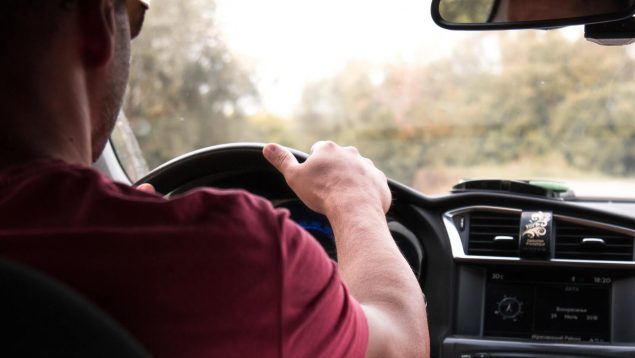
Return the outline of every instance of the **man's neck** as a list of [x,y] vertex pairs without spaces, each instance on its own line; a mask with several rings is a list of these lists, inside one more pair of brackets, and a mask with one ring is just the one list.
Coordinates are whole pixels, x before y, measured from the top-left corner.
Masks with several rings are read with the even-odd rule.
[[65,99],[51,93],[51,98],[43,98],[33,94],[25,95],[17,91],[13,93],[0,90],[0,162],[0,168],[39,159],[57,159],[72,163],[83,165],[90,165],[91,161],[90,133],[89,120],[85,119],[88,113],[82,110],[70,93]]
[[[49,140],[38,143],[34,143],[36,137],[32,137],[18,143],[19,138],[25,138],[21,135],[15,135],[11,138],[7,138],[9,134],[5,137],[4,133],[0,137],[0,168],[4,168],[37,160],[61,160],[66,162],[85,166],[90,165],[90,160],[84,157],[78,152],[73,149],[73,146],[56,146]],[[10,133],[15,134],[15,132]]]

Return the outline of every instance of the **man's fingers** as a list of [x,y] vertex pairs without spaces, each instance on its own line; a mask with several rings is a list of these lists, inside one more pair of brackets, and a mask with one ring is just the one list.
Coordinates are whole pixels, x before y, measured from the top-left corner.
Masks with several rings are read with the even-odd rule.
[[156,191],[152,184],[146,183],[145,183],[136,187],[137,189],[138,190],[149,193],[154,194],[156,193]]
[[297,160],[293,154],[288,150],[280,145],[274,144],[269,144],[264,147],[263,152],[264,157],[279,171],[285,176],[292,170],[299,165]]

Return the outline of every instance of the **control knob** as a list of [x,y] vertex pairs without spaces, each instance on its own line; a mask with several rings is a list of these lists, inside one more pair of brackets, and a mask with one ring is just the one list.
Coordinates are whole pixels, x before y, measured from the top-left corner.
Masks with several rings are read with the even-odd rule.
[[519,315],[523,314],[523,303],[515,297],[504,296],[497,304],[497,309],[494,314],[499,315],[503,320],[512,320],[516,321]]

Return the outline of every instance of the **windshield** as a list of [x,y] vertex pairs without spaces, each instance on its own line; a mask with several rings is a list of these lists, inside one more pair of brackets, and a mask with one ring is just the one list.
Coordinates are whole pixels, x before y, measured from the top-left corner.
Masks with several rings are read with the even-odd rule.
[[452,32],[435,27],[429,15],[429,1],[413,0],[266,0],[181,0],[153,2],[141,35],[133,44],[132,73],[124,110],[150,169],[191,150],[229,142],[276,142],[308,152],[315,140],[331,139],[342,145],[354,145],[389,176],[427,194],[446,193],[462,179],[494,178],[507,179],[546,179],[566,182],[578,196],[635,198],[635,94],[635,60],[631,47],[602,47],[583,40],[583,27],[546,31]]

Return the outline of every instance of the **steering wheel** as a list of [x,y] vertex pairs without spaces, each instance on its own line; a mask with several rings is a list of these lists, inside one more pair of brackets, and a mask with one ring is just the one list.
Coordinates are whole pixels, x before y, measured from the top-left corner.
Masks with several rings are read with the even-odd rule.
[[[195,188],[210,186],[227,189],[243,189],[268,199],[276,206],[281,206],[290,210],[292,219],[304,219],[310,217],[312,221],[322,221],[321,226],[329,226],[326,230],[319,228],[313,230],[300,222],[298,223],[312,233],[328,253],[335,253],[334,237],[325,237],[324,232],[331,229],[326,218],[315,219],[319,214],[309,212],[308,208],[298,208],[303,205],[286,183],[284,178],[264,157],[262,153],[265,144],[249,143],[240,143],[214,146],[191,152],[168,162],[154,170],[134,185],[147,183],[152,184],[157,192],[167,197],[184,193]],[[389,227],[395,240],[418,277],[425,266],[425,258],[423,249],[416,236],[397,220],[392,220],[388,215]],[[299,162],[305,161],[309,155],[300,151],[289,149]],[[404,190],[398,183],[388,181],[392,190]],[[331,254],[332,259],[336,259],[335,255]]]

